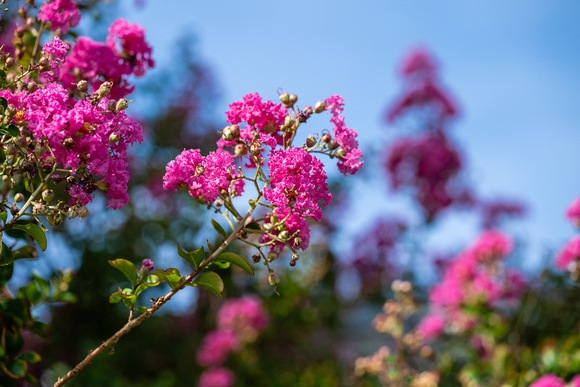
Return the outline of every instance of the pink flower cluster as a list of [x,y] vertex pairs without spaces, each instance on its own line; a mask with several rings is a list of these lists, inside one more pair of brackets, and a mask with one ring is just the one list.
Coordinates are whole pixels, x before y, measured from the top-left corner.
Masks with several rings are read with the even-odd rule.
[[[572,271],[574,272],[578,270],[578,263],[580,260],[580,235],[577,235],[568,241],[556,256],[555,263],[557,268],[564,271]],[[566,212],[566,218],[578,225],[580,225],[580,196],[571,203]]]
[[287,113],[281,103],[275,104],[271,101],[262,102],[262,98],[257,93],[245,95],[242,101],[236,101],[229,105],[230,110],[226,112],[227,120],[230,124],[239,124],[246,123],[246,130],[254,129],[268,133],[277,132],[279,128],[284,122],[285,117]]
[[341,114],[343,110],[343,98],[337,94],[325,99],[324,103],[326,108],[332,116],[330,122],[334,124],[333,130],[335,139],[338,143],[346,152],[344,156],[339,158],[338,167],[339,171],[346,176],[348,174],[353,175],[363,166],[364,162],[360,160],[363,156],[363,152],[358,147],[357,134],[356,130],[347,127],[344,122],[345,118]]
[[416,137],[399,138],[388,150],[384,164],[389,175],[392,187],[396,190],[406,187],[412,188],[416,199],[421,206],[427,221],[431,221],[444,209],[455,203],[462,203],[465,198],[465,190],[454,184],[454,178],[462,168],[461,157],[455,146],[441,130],[433,130]]
[[46,82],[51,82],[57,79],[60,73],[60,67],[65,60],[65,56],[69,49],[68,44],[64,43],[58,36],[54,36],[52,40],[44,45],[42,49],[42,55],[48,58],[50,65],[50,70],[41,72],[39,76],[40,79]]
[[[142,127],[122,111],[115,113],[103,113],[108,110],[108,99],[104,97],[96,107],[86,100],[77,101],[71,106],[67,91],[59,84],[52,83],[31,93],[6,90],[0,91],[0,96],[4,97],[19,110],[18,120],[26,122],[36,141],[46,141],[53,153],[57,163],[70,170],[75,178],[68,182],[67,190],[71,196],[70,205],[78,204],[85,205],[93,200],[91,195],[97,188],[95,177],[102,176],[102,188],[110,199],[106,207],[117,209],[121,208],[128,202],[127,183],[129,179],[128,164],[126,160],[129,145],[143,141]],[[47,151],[43,157],[48,158],[51,154]],[[115,136],[115,141],[111,141],[111,136]]]
[[75,27],[79,24],[81,17],[80,12],[75,2],[71,0],[49,0],[40,7],[38,15],[38,20],[45,22],[50,22],[52,31],[61,34],[66,34],[70,27]]
[[526,214],[526,208],[522,203],[515,201],[499,200],[485,202],[481,201],[478,203],[482,213],[482,225],[484,229],[490,229],[498,226],[498,225],[503,218],[510,217],[520,217]]
[[521,295],[526,286],[523,276],[514,270],[507,270],[498,263],[512,252],[513,243],[509,237],[495,229],[482,233],[476,241],[468,248],[459,254],[449,265],[444,272],[442,280],[429,291],[429,299],[432,311],[418,327],[428,339],[443,329],[438,326],[442,318],[446,324],[453,324],[455,328],[463,331],[469,329],[476,323],[467,310],[477,305],[491,306],[501,301],[508,301]]
[[234,374],[221,366],[230,354],[240,349],[245,344],[255,341],[260,333],[267,327],[269,318],[267,312],[259,299],[253,296],[245,296],[238,299],[231,299],[225,302],[218,313],[217,320],[217,329],[206,335],[197,353],[197,360],[200,365],[210,368],[202,374],[198,382],[199,386],[225,387],[234,385]]
[[571,384],[566,384],[566,382],[557,376],[553,374],[548,374],[541,377],[532,383],[529,387],[580,387],[580,375],[575,376],[570,383]]
[[402,69],[402,74],[406,82],[406,88],[402,96],[395,101],[386,112],[386,118],[388,122],[393,122],[412,109],[421,108],[428,110],[429,114],[429,118],[436,126],[441,124],[446,120],[457,116],[457,107],[453,101],[441,88],[438,84],[437,75],[437,68],[431,55],[426,51],[422,49],[411,52],[404,62]]
[[235,180],[233,161],[233,156],[229,153],[219,148],[216,152],[211,152],[206,157],[202,156],[199,149],[190,150],[184,149],[184,151],[168,164],[166,168],[166,173],[163,178],[163,186],[166,190],[171,188],[175,191],[178,188],[189,191],[190,195],[208,203],[214,202],[218,197],[222,191],[232,190],[236,195],[240,195],[243,191],[243,180],[239,179]]
[[109,96],[115,100],[126,96],[134,91],[135,86],[129,83],[127,76],[132,75],[142,77],[146,70],[154,66],[154,62],[151,57],[152,49],[145,40],[144,30],[136,24],[129,24],[125,19],[119,19],[110,26],[106,43],[96,42],[87,37],[80,37],[73,47],[66,61],[61,68],[60,80],[65,87],[73,89],[75,84],[82,79],[88,81],[92,90],[97,90],[102,83],[110,80],[113,84]]

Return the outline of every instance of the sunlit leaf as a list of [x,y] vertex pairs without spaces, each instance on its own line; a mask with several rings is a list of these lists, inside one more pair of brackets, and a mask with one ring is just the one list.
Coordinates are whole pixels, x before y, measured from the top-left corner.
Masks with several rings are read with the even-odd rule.
[[224,297],[220,294],[224,291],[224,284],[221,278],[217,273],[213,272],[205,272],[200,275],[193,281],[192,286],[198,286],[215,294],[219,297]]
[[247,261],[239,255],[232,252],[224,252],[217,256],[216,261],[220,261],[229,262],[241,268],[250,274],[255,275],[253,269]]
[[141,292],[147,288],[152,287],[159,285],[160,281],[159,277],[155,275],[150,275],[147,277],[140,283],[135,292],[135,295],[138,296]]
[[122,299],[122,297],[120,293],[118,292],[111,294],[109,298],[109,303],[117,303],[121,301]]
[[37,353],[33,351],[27,351],[22,354],[23,355],[18,356],[18,359],[21,359],[27,362],[32,364],[37,363],[41,361],[41,356]]
[[109,260],[109,264],[122,272],[130,281],[133,287],[135,287],[137,283],[137,270],[134,264],[128,260],[122,259],[117,259],[113,261]]
[[156,274],[160,280],[168,283],[172,290],[176,289],[182,281],[182,278],[178,269],[174,268],[170,268],[165,270],[157,269]]
[[134,310],[140,313],[145,313],[143,312],[147,311],[147,307],[143,306],[138,306],[140,307],[136,307]]
[[15,224],[12,228],[24,231],[31,235],[36,241],[39,245],[43,252],[47,247],[47,242],[46,237],[44,233],[40,227],[35,224],[31,223],[25,224]]
[[180,257],[182,257],[185,261],[191,265],[197,270],[199,266],[204,259],[204,250],[203,245],[201,248],[191,252],[186,252],[178,243],[177,245],[178,253]]
[[7,220],[7,212],[5,211],[1,212],[0,213],[0,218],[3,222],[5,224]]

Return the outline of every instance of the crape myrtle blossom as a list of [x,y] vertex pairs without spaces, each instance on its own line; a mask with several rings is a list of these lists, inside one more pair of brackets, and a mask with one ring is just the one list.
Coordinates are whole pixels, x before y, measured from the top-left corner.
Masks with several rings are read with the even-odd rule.
[[[272,215],[268,214],[264,226],[266,228],[272,228],[269,232],[272,236],[265,234],[260,237],[260,243],[268,243],[274,241],[269,249],[276,253],[281,253],[286,245],[283,241],[276,240],[272,237],[277,237],[282,239],[286,239],[288,244],[296,249],[305,250],[308,248],[310,239],[310,227],[308,223],[303,217],[296,213],[290,212],[289,208],[277,208]],[[281,222],[283,230],[271,227],[275,226],[272,222],[273,216]],[[284,238],[284,231],[288,237]]]
[[220,309],[217,316],[217,323],[218,329],[227,330],[234,332],[241,338],[243,342],[254,342],[258,336],[266,327],[269,321],[269,317],[260,300],[254,296],[249,295],[238,299],[231,299],[226,301]]
[[197,360],[200,365],[205,366],[217,366],[223,364],[231,352],[240,347],[240,341],[238,337],[234,332],[226,330],[219,330],[219,329],[207,334],[204,338],[197,352]]
[[75,27],[79,24],[81,17],[80,12],[75,2],[70,0],[49,0],[42,5],[39,10],[38,17],[39,20],[45,22],[50,22],[52,31],[61,34],[66,34],[70,27]]
[[200,376],[198,383],[198,387],[232,387],[235,382],[235,377],[233,372],[226,368],[220,367],[215,367],[207,370],[203,372]]
[[[103,98],[96,107],[87,100],[79,100],[71,106],[67,91],[59,84],[51,83],[31,93],[6,90],[0,91],[0,95],[8,100],[18,111],[15,120],[28,123],[28,128],[36,141],[45,141],[51,150],[56,162],[71,171],[71,177],[67,179],[67,190],[71,196],[70,205],[79,204],[83,206],[92,201],[92,194],[99,186],[110,199],[106,207],[120,209],[128,202],[127,185],[129,177],[126,160],[128,147],[134,143],[143,141],[142,127],[122,111],[115,113],[105,113],[108,109],[108,98]],[[42,156],[47,163],[52,153],[45,152]],[[102,176],[102,181],[96,182],[98,176]]]
[[566,213],[566,218],[573,222],[578,226],[580,227],[580,197],[577,197],[570,205],[567,210]]
[[39,77],[42,80],[46,82],[51,82],[57,79],[60,73],[60,67],[65,60],[65,55],[69,49],[69,45],[63,42],[58,36],[54,36],[52,40],[44,45],[41,52],[43,56],[47,57],[50,68],[40,72]]
[[580,235],[579,235],[572,238],[559,252],[556,256],[555,264],[558,269],[563,270],[568,270],[572,271],[578,266],[577,264],[580,259]]

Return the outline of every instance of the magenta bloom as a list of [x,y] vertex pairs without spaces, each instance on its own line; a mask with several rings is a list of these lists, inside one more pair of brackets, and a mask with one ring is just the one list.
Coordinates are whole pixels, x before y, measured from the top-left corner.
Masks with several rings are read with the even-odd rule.
[[565,387],[566,383],[560,378],[553,374],[549,374],[541,377],[531,384],[530,387]]
[[197,353],[197,360],[200,365],[205,366],[216,366],[222,364],[226,360],[228,355],[239,347],[239,340],[236,334],[230,331],[218,330],[209,333],[205,336]]
[[147,269],[150,272],[154,271],[154,265],[152,260],[148,259],[144,259],[141,264],[141,267],[143,267]]
[[76,3],[70,0],[49,0],[41,6],[38,15],[38,19],[45,22],[50,22],[52,31],[62,34],[66,34],[70,27],[75,27],[80,23],[81,15]]
[[436,314],[429,314],[423,318],[415,329],[416,331],[421,332],[422,336],[424,340],[428,341],[434,337],[439,336],[443,331],[445,326],[445,322],[444,318],[440,315]]
[[231,299],[226,301],[219,311],[217,317],[217,323],[218,329],[232,331],[236,333],[243,341],[252,341],[256,339],[258,334],[268,325],[268,315],[260,300],[254,296],[249,295],[238,299]]
[[[65,56],[69,48],[68,44],[64,43],[58,36],[54,36],[52,41],[48,42],[43,46],[42,51],[43,56],[47,56],[52,70],[41,72],[39,77],[46,82],[51,82],[58,78],[60,72],[60,68],[61,64],[65,61]],[[51,58],[50,55],[54,55],[54,59]]]
[[[309,244],[310,236],[310,227],[307,221],[303,217],[296,213],[292,213],[288,216],[291,211],[287,208],[277,208],[273,213],[282,221],[286,227],[286,231],[291,235],[297,234],[296,236],[289,239],[288,243],[296,249],[306,250]],[[278,253],[282,252],[286,245],[282,242],[277,241],[269,248],[273,251]],[[260,243],[265,243],[269,242],[273,239],[267,235],[260,236]],[[280,232],[274,229],[269,232],[275,236],[279,236]],[[270,223],[269,219],[265,223],[266,224]]]
[[[169,162],[166,167],[163,186],[166,190],[171,188],[175,191],[178,187],[183,190],[188,190],[191,195],[201,200],[208,202],[212,202],[216,200],[222,190],[228,190],[232,181],[233,161],[233,156],[229,153],[219,148],[216,152],[211,152],[205,157],[202,156],[199,149],[185,150],[174,160]],[[243,191],[243,187],[239,183],[234,187],[238,195]]]
[[571,203],[566,212],[566,217],[570,220],[580,225],[580,196],[579,196]]
[[131,64],[131,71],[135,76],[140,77],[144,76],[147,68],[153,68],[155,63],[152,57],[152,49],[145,39],[145,30],[137,24],[130,24],[126,19],[118,19],[109,27],[109,34],[106,40],[106,45],[116,52],[120,58]]
[[198,387],[230,387],[234,385],[235,381],[235,377],[232,371],[222,367],[214,367],[216,368],[211,368],[203,372],[200,376],[198,383]]
[[242,101],[236,101],[229,105],[230,110],[226,112],[227,120],[230,124],[235,124],[246,123],[261,131],[267,129],[270,131],[278,131],[280,126],[284,124],[284,120],[286,115],[286,110],[283,108],[281,103],[275,104],[270,100],[263,102],[258,93],[254,93],[245,95]]
[[579,235],[572,238],[562,249],[556,256],[555,262],[557,268],[564,271],[569,269],[571,263],[580,259],[580,235]]
[[513,242],[510,237],[497,230],[490,230],[481,234],[474,244],[471,247],[471,251],[479,260],[484,261],[506,258],[511,252],[513,247]]

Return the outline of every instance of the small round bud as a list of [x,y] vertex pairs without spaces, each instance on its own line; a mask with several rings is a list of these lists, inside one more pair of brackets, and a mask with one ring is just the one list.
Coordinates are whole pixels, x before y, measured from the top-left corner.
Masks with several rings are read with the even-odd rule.
[[295,267],[296,266],[296,262],[295,260],[291,260],[289,263],[289,264],[291,267]]
[[70,137],[68,137],[64,139],[62,144],[64,148],[68,150],[72,149],[75,145],[75,143],[73,139]]
[[294,105],[297,101],[298,99],[297,95],[293,94],[289,96],[289,100],[290,104]]
[[37,84],[33,82],[29,82],[27,85],[27,90],[32,93],[38,90],[38,84]]
[[85,93],[88,91],[88,82],[85,80],[79,80],[81,81],[77,82],[76,86],[79,91]]
[[34,202],[32,209],[33,214],[43,214],[46,212],[46,208],[42,203],[38,202]]
[[268,261],[271,262],[278,258],[279,254],[273,251],[270,251],[268,254]]
[[330,142],[332,138],[330,134],[328,133],[326,133],[322,135],[321,140],[324,143],[328,143]]
[[46,203],[50,203],[54,198],[54,191],[50,189],[49,189],[42,191],[42,198]]
[[35,24],[35,19],[31,17],[28,17],[26,20],[26,25],[29,27],[33,27]]
[[85,207],[80,207],[79,211],[78,212],[78,216],[81,218],[85,218],[89,216],[89,210]]
[[257,204],[255,200],[251,199],[248,202],[250,206],[250,207],[255,208]]
[[112,111],[112,112],[116,111],[116,107],[117,103],[114,99],[110,99],[112,100],[109,100],[107,106],[107,110]]
[[296,122],[296,121],[293,117],[289,116],[286,116],[284,126],[289,127],[293,126]]
[[274,121],[269,121],[262,127],[261,131],[263,132],[270,133],[277,131],[277,129],[276,125]]
[[52,156],[48,156],[45,160],[45,162],[51,165],[53,165],[55,162],[56,161],[54,157]]
[[16,28],[15,32],[14,32],[15,34],[18,38],[22,38],[24,36],[25,30],[25,29],[21,27],[17,27],[19,28]]
[[128,102],[126,98],[120,98],[116,105],[116,109],[117,111],[121,111],[127,109],[128,107]]
[[276,274],[272,273],[268,276],[269,284],[273,286],[277,285],[280,281],[280,279]]
[[279,222],[279,218],[275,215],[271,215],[270,218],[270,220],[271,224],[275,224]]
[[329,150],[333,150],[338,148],[339,146],[338,142],[336,140],[332,139],[328,142],[328,146]]
[[279,97],[280,101],[285,105],[289,104],[290,100],[290,97],[288,93],[287,92],[283,92]]
[[315,137],[313,135],[309,135],[306,140],[306,143],[307,147],[312,147],[317,144],[315,143],[317,142]]
[[292,260],[297,261],[299,259],[299,255],[297,253],[293,253],[292,258]]
[[284,230],[279,233],[279,238],[283,240],[287,240],[289,238],[290,234],[289,235],[288,231]]
[[323,102],[319,101],[315,104],[314,108],[314,112],[317,113],[321,113],[326,110],[325,104]]
[[50,65],[49,59],[45,57],[41,57],[39,61],[39,65],[42,67],[46,67]]
[[346,150],[343,148],[339,148],[334,154],[336,157],[341,159],[345,157],[346,155]]
[[11,104],[9,104],[6,109],[5,112],[5,116],[11,119],[11,118],[15,116],[17,112],[17,110],[15,106]]
[[17,215],[19,211],[18,206],[17,208],[14,204],[10,209],[11,213],[13,216]]
[[[301,246],[303,242],[302,238],[298,237],[297,236],[294,240],[294,245],[295,247],[299,247]],[[298,259],[297,257],[296,259]]]
[[238,125],[234,124],[229,127],[231,133],[234,137],[234,139],[235,139],[239,138],[240,134],[240,128]]
[[238,157],[242,157],[247,154],[247,147],[243,144],[236,144],[235,149],[234,147],[234,152]]
[[4,147],[5,153],[9,155],[14,155],[18,152],[13,144],[6,144]]
[[8,57],[5,62],[5,65],[7,68],[11,68],[15,66],[16,62],[14,58],[10,57]]
[[24,19],[28,18],[27,17],[27,8],[23,6],[21,6],[18,10],[18,15]]
[[107,81],[100,85],[99,89],[97,90],[97,94],[98,98],[102,98],[108,95],[113,85],[113,82]]
[[226,126],[222,131],[222,139],[225,141],[232,141],[235,139],[231,131],[230,126]]
[[253,264],[254,263],[259,263],[261,259],[261,255],[259,253],[255,253],[252,257]]
[[119,134],[115,133],[111,133],[109,137],[109,143],[116,143],[120,141],[121,137]]
[[24,201],[25,197],[22,193],[17,193],[14,197],[14,202],[16,203],[20,203]]
[[261,146],[259,143],[255,142],[253,142],[250,147],[250,153],[254,156],[259,156],[261,152]]

